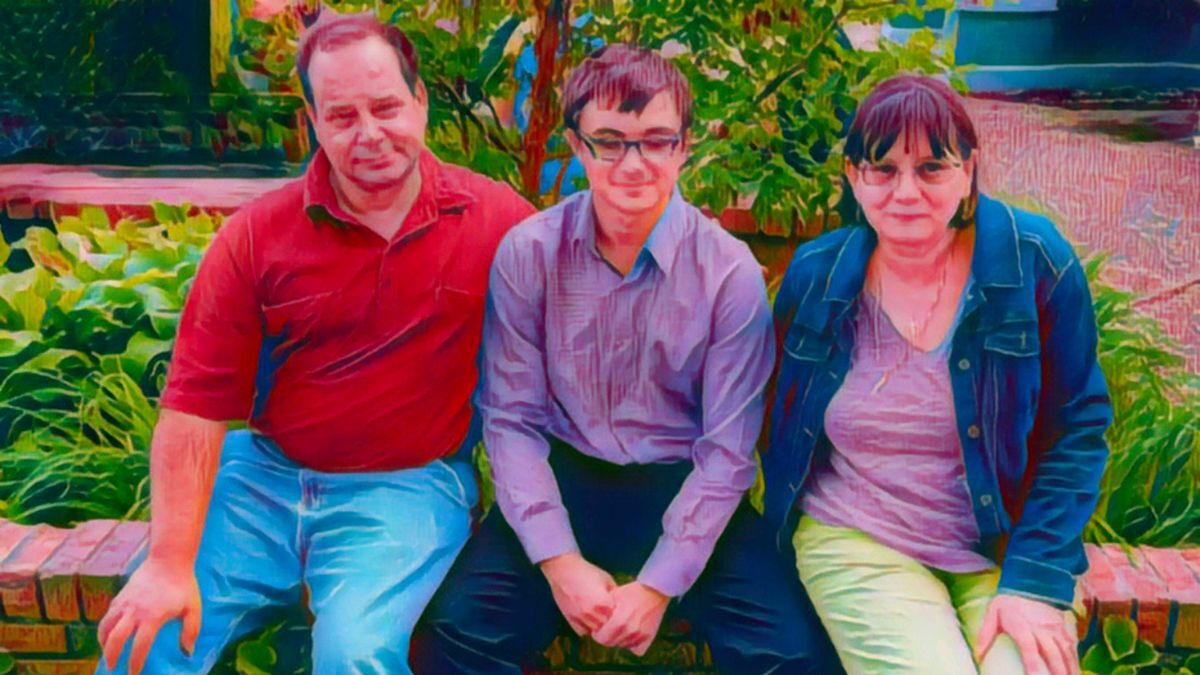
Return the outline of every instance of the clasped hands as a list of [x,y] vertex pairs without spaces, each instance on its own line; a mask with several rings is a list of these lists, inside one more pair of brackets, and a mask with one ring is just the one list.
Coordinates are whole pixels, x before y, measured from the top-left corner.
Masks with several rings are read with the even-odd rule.
[[577,553],[567,553],[543,561],[540,566],[549,583],[555,602],[572,629],[580,636],[590,635],[595,641],[606,646],[629,649],[638,656],[644,655],[654,640],[670,598],[655,590],[636,581],[618,586],[608,573],[587,561]]

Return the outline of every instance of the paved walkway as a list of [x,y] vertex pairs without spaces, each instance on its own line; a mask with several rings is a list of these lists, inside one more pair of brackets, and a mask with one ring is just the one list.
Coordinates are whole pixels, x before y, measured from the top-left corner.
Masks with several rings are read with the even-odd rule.
[[[1143,296],[1138,308],[1158,318],[1186,350],[1191,371],[1200,373],[1200,149],[1189,142],[1132,142],[1082,128],[1095,125],[1102,113],[1073,111],[1016,103],[971,99],[969,108],[981,141],[981,190],[1052,216],[1071,240],[1090,251],[1110,253],[1105,279],[1121,288],[1132,290]],[[1195,124],[1195,112],[1183,112],[1183,119]]]

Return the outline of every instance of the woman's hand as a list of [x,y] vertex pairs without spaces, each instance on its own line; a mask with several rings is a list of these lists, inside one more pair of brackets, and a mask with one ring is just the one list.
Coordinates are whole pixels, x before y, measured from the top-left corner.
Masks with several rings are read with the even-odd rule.
[[1079,661],[1076,635],[1066,620],[1063,611],[1043,602],[1014,595],[999,594],[990,603],[976,643],[976,661],[981,663],[1000,633],[1007,633],[1018,647],[1027,675],[1079,675],[1081,671]]

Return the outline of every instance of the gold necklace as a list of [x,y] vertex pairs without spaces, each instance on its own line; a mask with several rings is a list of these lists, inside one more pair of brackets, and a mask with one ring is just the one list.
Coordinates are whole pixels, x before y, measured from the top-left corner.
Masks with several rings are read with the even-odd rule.
[[[905,337],[901,332],[904,350],[899,360],[885,371],[871,390],[872,394],[878,393],[887,383],[893,374],[907,363],[916,349],[915,343],[926,331],[939,305],[946,282],[951,261],[954,255],[956,242],[953,242],[949,253],[943,263],[940,273],[934,300],[919,323],[909,318],[908,323],[909,336]],[[884,303],[884,291],[883,274],[881,270],[876,276],[877,300],[874,314],[875,322],[875,331],[876,353],[879,354],[879,335]]]

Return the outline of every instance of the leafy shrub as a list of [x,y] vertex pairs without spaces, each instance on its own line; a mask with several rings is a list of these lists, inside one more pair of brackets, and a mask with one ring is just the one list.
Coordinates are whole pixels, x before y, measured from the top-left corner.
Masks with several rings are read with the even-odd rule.
[[84,208],[80,216],[59,218],[55,231],[34,227],[14,247],[27,251],[34,267],[0,276],[0,444],[0,516],[23,522],[41,522],[64,526],[92,518],[145,518],[148,505],[147,453],[176,326],[190,279],[220,219],[203,213],[188,216],[189,208],[156,204],[152,221],[123,220],[112,225],[102,209]]

